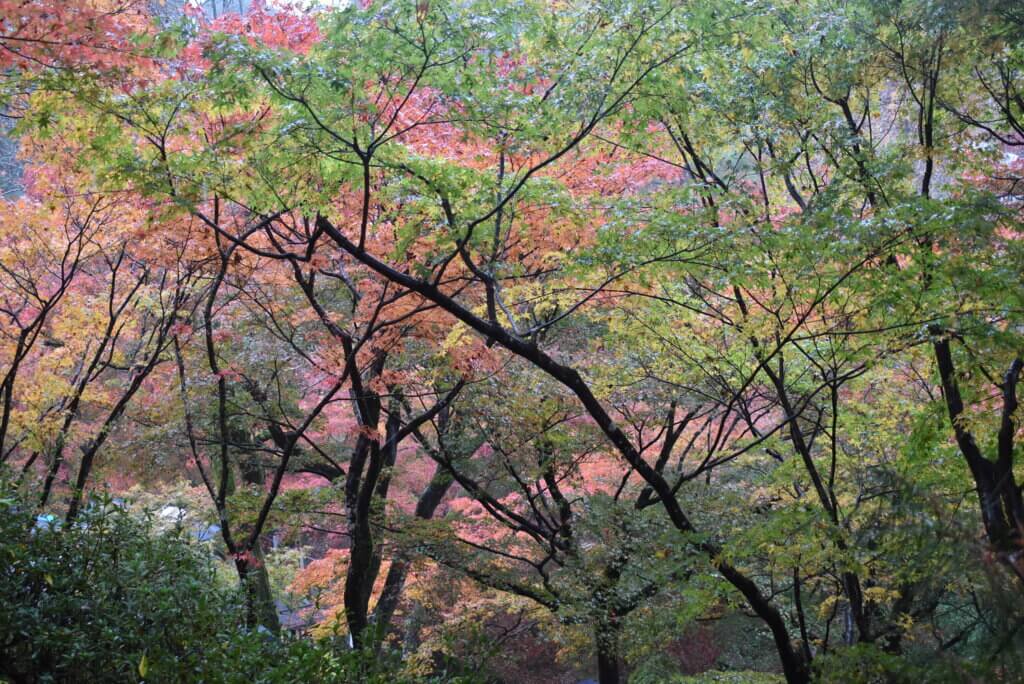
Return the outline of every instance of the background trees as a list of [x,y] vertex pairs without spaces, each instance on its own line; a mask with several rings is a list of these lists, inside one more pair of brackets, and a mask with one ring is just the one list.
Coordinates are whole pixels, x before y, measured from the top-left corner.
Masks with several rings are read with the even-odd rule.
[[41,505],[75,520],[84,494],[127,461],[114,445],[139,449],[135,475],[155,484],[181,473],[203,490],[246,596],[247,626],[280,627],[269,559],[282,538],[320,558],[294,585],[312,601],[306,615],[365,653],[443,651],[444,624],[424,626],[430,587],[485,587],[514,597],[487,607],[514,637],[569,643],[585,632],[602,682],[618,681],[658,649],[651,634],[687,637],[686,624],[746,611],[771,635],[782,675],[794,682],[858,669],[866,677],[1011,673],[1019,631],[1022,507],[1015,452],[1020,372],[1020,20],[1013,8],[962,3],[610,3],[569,4],[376,3],[310,13],[262,7],[190,18],[161,31],[141,14],[109,28],[118,60],[47,46],[8,83],[34,181],[25,200],[7,205],[0,263],[5,318],[0,453]]

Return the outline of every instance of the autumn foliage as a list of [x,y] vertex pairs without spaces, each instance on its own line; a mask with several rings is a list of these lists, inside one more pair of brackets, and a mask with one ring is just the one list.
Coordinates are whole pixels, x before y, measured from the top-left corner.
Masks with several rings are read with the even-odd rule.
[[402,678],[423,679],[662,681],[711,669],[752,670],[791,682],[1012,678],[1018,670],[1024,543],[1017,386],[1022,372],[1021,162],[1024,23],[1012,3],[718,2],[359,3],[310,9],[284,3],[185,3],[174,11],[143,2],[0,0],[1,99],[20,149],[24,194],[0,205],[0,442],[4,481],[37,511],[73,527],[104,491],[143,498],[196,534],[239,581],[240,633],[289,631],[330,651],[351,653],[363,678],[397,658]]

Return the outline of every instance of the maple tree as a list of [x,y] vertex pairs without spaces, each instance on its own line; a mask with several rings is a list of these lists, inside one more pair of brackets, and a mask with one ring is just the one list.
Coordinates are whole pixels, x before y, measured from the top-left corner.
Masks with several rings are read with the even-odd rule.
[[6,19],[0,37],[0,69],[32,70],[41,67],[45,69],[72,69],[86,65],[107,68],[132,65],[133,52],[129,41],[133,34],[147,28],[145,5],[141,0],[78,0],[64,3],[10,0],[0,8]]
[[27,197],[3,205],[0,456],[47,511],[60,490],[69,522],[123,444],[147,453],[139,477],[187,476],[204,493],[245,594],[247,626],[280,629],[268,554],[281,534],[318,544],[320,558],[297,575],[292,592],[314,597],[320,634],[343,632],[352,650],[378,655],[402,641],[419,642],[424,613],[441,623],[418,648],[443,649],[444,625],[474,620],[425,600],[431,586],[485,587],[505,598],[465,601],[465,616],[489,610],[517,628],[514,613],[534,615],[551,641],[587,639],[601,682],[617,682],[660,646],[647,636],[725,611],[749,610],[771,635],[782,676],[796,683],[854,668],[867,677],[913,672],[1011,673],[1024,576],[1024,507],[1017,454],[1021,297],[1022,21],[1013,3],[602,2],[589,3],[368,3],[311,12],[261,5],[209,16],[193,8],[175,25],[156,26],[139,5],[29,3],[3,31],[6,103],[16,112],[28,170]]

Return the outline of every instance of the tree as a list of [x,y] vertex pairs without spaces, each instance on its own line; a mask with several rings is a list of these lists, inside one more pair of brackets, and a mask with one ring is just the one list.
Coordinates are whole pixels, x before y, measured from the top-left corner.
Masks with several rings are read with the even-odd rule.
[[[1009,579],[1019,590],[1021,499],[1014,466],[1020,360],[1020,161],[1004,152],[1019,145],[1019,18],[1013,8],[959,3],[769,3],[622,4],[612,0],[567,7],[380,3],[310,14],[263,11],[199,20],[143,42],[146,58],[116,86],[101,77],[79,85],[57,69],[20,100],[27,129],[43,140],[58,130],[92,177],[80,182],[105,196],[129,187],[162,231],[203,231],[189,256],[207,279],[197,329],[169,326],[187,447],[215,507],[239,576],[260,578],[261,538],[280,512],[282,483],[298,472],[317,474],[345,491],[296,517],[342,515],[349,545],[340,602],[353,646],[378,648],[396,610],[410,560],[419,554],[567,616],[590,600],[603,682],[621,679],[617,637],[626,615],[642,613],[664,583],[695,588],[724,579],[771,633],[786,678],[798,683],[856,653],[883,668],[917,667],[917,656],[1015,638],[996,616]],[[395,506],[394,485],[405,468],[426,458],[438,468],[416,505]],[[464,518],[426,525],[446,495],[482,512],[480,538]],[[914,541],[923,519],[948,526],[932,546]],[[270,621],[268,591],[257,589],[250,610]],[[978,503],[964,508],[957,494],[968,474]],[[970,537],[972,514],[985,530],[984,554]],[[605,524],[615,533],[586,548],[581,541]],[[967,556],[974,563],[953,582],[944,581]],[[948,461],[954,442],[965,470]],[[662,564],[643,552],[666,548]]]

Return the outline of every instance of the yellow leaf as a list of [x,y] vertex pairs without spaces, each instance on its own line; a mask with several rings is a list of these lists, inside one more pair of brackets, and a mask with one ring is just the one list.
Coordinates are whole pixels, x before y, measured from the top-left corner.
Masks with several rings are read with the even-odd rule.
[[148,659],[146,654],[144,654],[141,659],[138,666],[138,671],[141,678],[145,679],[148,669]]

